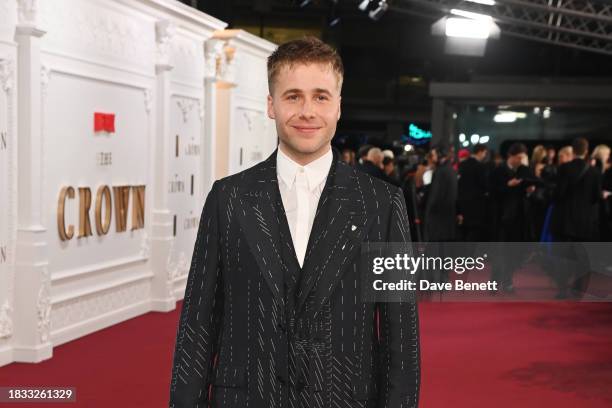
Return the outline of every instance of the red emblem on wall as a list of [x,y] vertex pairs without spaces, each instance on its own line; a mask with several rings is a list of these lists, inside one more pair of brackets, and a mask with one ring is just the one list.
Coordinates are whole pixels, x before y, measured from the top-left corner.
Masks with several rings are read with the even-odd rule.
[[94,131],[99,132],[103,131],[106,132],[111,133],[115,132],[115,114],[110,113],[106,113],[94,112]]

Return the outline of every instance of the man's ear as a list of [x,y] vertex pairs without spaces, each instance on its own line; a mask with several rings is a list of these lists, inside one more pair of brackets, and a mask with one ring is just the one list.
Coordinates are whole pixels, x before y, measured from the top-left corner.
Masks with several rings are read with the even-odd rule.
[[339,96],[338,107],[338,111],[337,120],[340,120],[341,114],[341,96]]
[[267,98],[267,109],[268,117],[271,119],[275,119],[275,116],[273,106],[273,99],[271,95],[268,95]]

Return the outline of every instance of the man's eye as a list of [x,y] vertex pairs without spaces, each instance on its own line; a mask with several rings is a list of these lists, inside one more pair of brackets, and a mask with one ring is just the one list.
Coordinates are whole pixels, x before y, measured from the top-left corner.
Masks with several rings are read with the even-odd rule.
[[294,101],[298,99],[298,96],[296,95],[290,95],[286,98],[289,100]]
[[317,95],[317,100],[320,101],[324,101],[328,100],[328,97],[324,95],[319,95],[318,97]]

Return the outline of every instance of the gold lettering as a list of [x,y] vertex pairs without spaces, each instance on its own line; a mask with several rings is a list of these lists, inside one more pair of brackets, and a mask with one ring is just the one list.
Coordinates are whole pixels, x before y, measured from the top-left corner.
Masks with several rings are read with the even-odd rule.
[[117,186],[113,188],[115,204],[116,232],[122,232],[126,231],[129,199],[130,186]]
[[66,231],[65,220],[65,206],[66,198],[70,198],[73,199],[75,194],[74,188],[70,186],[68,187],[63,187],[60,192],[58,203],[57,221],[58,229],[59,234],[62,241],[66,241],[72,239],[74,232],[74,226],[69,224],[68,231]]
[[[96,198],[96,207],[95,211],[96,229],[98,236],[106,235],[108,232],[110,227],[111,221],[112,206],[111,203],[111,193],[109,187],[106,185],[99,187],[97,191]],[[102,203],[103,199],[105,202],[105,214],[104,221],[102,221]]]
[[90,221],[89,212],[91,205],[91,192],[90,188],[86,187],[79,187],[79,233],[78,238],[86,237],[92,235],[91,225]]
[[141,229],[144,228],[144,220],[145,198],[145,186],[144,185],[140,186],[132,186],[132,195],[133,199],[132,204],[132,226],[131,230]]

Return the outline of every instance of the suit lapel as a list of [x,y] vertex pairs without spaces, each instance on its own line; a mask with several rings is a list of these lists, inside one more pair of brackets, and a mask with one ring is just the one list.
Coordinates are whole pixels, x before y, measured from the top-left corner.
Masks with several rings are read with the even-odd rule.
[[356,170],[341,161],[338,152],[334,148],[334,159],[326,183],[324,190],[320,198],[308,244],[302,272],[302,278],[297,293],[297,313],[301,311],[309,294],[315,291],[315,311],[326,302],[341,278],[345,265],[352,260],[359,252],[361,242],[367,231],[368,221],[366,215],[366,208],[356,174]]
[[244,178],[240,194],[242,210],[237,212],[247,242],[261,272],[274,296],[280,304],[284,304],[284,275],[287,270],[287,265],[279,245],[287,244],[281,241],[279,227],[287,222],[283,212],[279,212],[280,195],[276,173],[276,150],[265,161],[258,165]]

